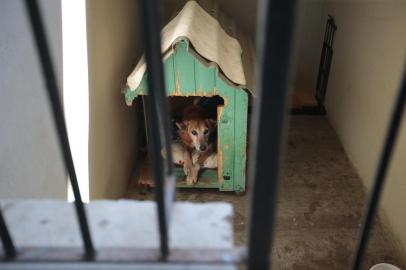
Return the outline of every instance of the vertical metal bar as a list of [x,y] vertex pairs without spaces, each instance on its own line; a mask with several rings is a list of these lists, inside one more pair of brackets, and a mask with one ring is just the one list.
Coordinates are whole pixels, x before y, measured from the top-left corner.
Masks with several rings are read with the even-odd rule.
[[270,256],[272,244],[280,161],[281,147],[284,141],[283,137],[287,112],[287,96],[289,84],[290,59],[296,7],[296,0],[263,0],[258,3],[259,16],[257,24],[258,66],[257,84],[258,88],[257,96],[254,100],[253,123],[251,131],[251,144],[249,179],[253,185],[251,195],[248,258],[248,269],[254,270],[270,269]]
[[333,36],[333,29],[331,19],[328,20],[328,24],[329,32],[328,41],[327,43],[330,48],[332,45],[331,41]]
[[329,28],[328,29],[329,24],[329,20],[327,20],[326,25],[324,38],[324,42],[327,42],[328,37],[327,39]]
[[393,150],[401,123],[402,117],[404,113],[406,100],[406,71],[405,71],[402,84],[399,93],[397,97],[388,128],[385,140],[377,169],[375,174],[375,178],[370,195],[367,208],[364,216],[362,229],[360,235],[355,256],[353,261],[352,268],[354,270],[360,269],[367,245],[370,231],[372,227],[374,219],[378,206],[386,174],[391,158]]
[[25,3],[26,9],[29,16],[34,37],[42,69],[43,78],[46,83],[46,88],[53,112],[54,120],[58,133],[59,141],[63,155],[65,166],[68,172],[75,199],[75,206],[87,258],[93,257],[95,253],[90,233],[85,211],[80,192],[75,171],[70,148],[66,127],[57,84],[51,57],[43,24],[37,0],[26,0]]
[[[162,59],[160,37],[160,25],[158,8],[160,5],[160,0],[148,1],[148,8],[150,8],[150,13],[142,13],[140,17],[143,28],[143,36],[146,44],[153,47],[146,47],[146,55],[147,69],[154,73],[154,77],[159,81],[153,81],[153,85],[149,88],[155,89],[151,96],[153,96],[158,112],[158,117],[160,128],[161,140],[163,140],[163,146],[168,153],[171,153],[171,137],[169,115],[168,117],[169,109],[165,89],[164,78],[162,64]],[[166,162],[167,160],[167,175],[172,175],[173,167],[172,155],[167,155]],[[151,61],[149,66],[148,62],[149,56]],[[159,51],[159,60],[156,55]],[[147,85],[151,85],[149,79]],[[154,55],[148,56],[149,52]],[[155,67],[155,65],[159,65],[159,67]],[[156,33],[151,33],[156,31]]]
[[331,31],[331,33],[329,41],[329,45],[332,49],[334,35],[335,31],[333,26],[333,22],[331,21],[330,25]]
[[[170,141],[170,129],[168,113],[169,113],[165,89],[160,37],[160,28],[158,7],[159,7],[159,0],[139,0],[139,7],[140,24],[142,28],[143,38],[145,45],[145,56],[147,67],[148,93],[146,105],[147,116],[148,150],[153,176],[156,186],[156,199],[158,207],[158,216],[160,237],[161,251],[162,258],[165,259],[169,253],[168,238],[168,221],[170,217],[170,209],[174,198],[175,182],[175,178],[172,172],[172,153]],[[167,163],[166,171],[161,153],[162,147],[165,149]]]
[[322,52],[320,60],[319,67],[317,82],[316,87],[316,98],[320,106],[321,102],[322,104],[321,91],[322,87],[322,83],[324,76],[325,61],[327,52],[327,48],[325,43],[324,43],[322,48]]
[[329,44],[330,36],[331,36],[331,32],[330,21],[328,21],[327,24],[327,28],[326,39],[326,43]]
[[334,38],[335,32],[337,29],[337,27],[335,23],[334,18],[330,15],[328,15],[329,19],[328,20],[328,24],[331,30],[331,37],[330,35],[328,43],[331,48],[332,49]]
[[0,235],[5,253],[6,257],[7,258],[11,258],[15,257],[17,253],[8,229],[2,213],[2,211],[0,208]]
[[328,19],[327,21],[325,34],[320,61],[318,74],[316,86],[316,92],[315,97],[318,103],[319,109],[325,113],[324,102],[325,97],[329,78],[330,68],[332,60],[333,52],[333,42],[336,29],[337,31],[337,26],[335,25],[334,18],[330,15],[328,15]]
[[323,74],[321,82],[321,90],[318,95],[317,97],[319,98],[318,101],[320,101],[322,105],[322,102],[323,104],[325,99],[327,86],[328,84],[330,71],[332,60],[333,51],[332,51],[331,47],[326,45],[325,48],[325,53],[326,55],[325,60],[323,63]]
[[330,26],[331,32],[329,40],[329,45],[331,48],[332,44],[332,40],[334,36],[335,29],[334,28],[334,21],[332,17],[331,16],[329,24]]

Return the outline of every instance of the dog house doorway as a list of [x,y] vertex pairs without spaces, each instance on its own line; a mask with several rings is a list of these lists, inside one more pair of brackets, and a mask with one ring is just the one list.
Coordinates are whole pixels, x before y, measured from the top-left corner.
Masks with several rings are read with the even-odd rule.
[[[216,124],[211,131],[207,141],[209,148],[213,148],[214,152],[205,163],[207,165],[202,167],[199,171],[197,182],[191,185],[186,183],[186,176],[183,169],[183,160],[177,160],[176,157],[184,146],[179,136],[179,127],[176,125],[181,123],[184,109],[193,104],[195,104],[207,112],[208,118],[217,123],[219,120],[224,107],[224,99],[218,95],[211,97],[189,96],[190,97],[176,96],[172,96],[168,97],[168,102],[170,106],[171,116],[170,114],[171,125],[172,149],[174,160],[174,171],[177,182],[177,187],[210,188],[220,188],[222,178],[222,158],[218,158],[219,149],[222,144],[219,138]],[[140,185],[149,186],[154,186],[147,155],[146,153],[141,161],[141,170],[135,177]],[[143,132],[144,139],[142,139],[144,145],[141,146],[141,149],[147,149],[146,144],[148,140],[146,132]],[[144,128],[146,124],[145,110],[143,110],[144,118]],[[231,180],[226,177],[226,180]]]

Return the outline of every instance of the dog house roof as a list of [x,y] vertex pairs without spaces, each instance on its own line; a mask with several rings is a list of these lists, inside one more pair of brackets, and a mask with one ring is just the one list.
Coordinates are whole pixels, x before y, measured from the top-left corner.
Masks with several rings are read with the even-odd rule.
[[[251,38],[236,27],[236,23],[224,14],[220,13],[214,1],[208,1],[202,2],[207,10],[210,10],[211,15],[197,3],[194,1],[188,1],[182,9],[161,31],[162,53],[165,60],[174,53],[175,45],[180,41],[185,39],[193,46],[189,46],[189,50],[198,55],[198,59],[206,64],[213,64],[217,65],[222,73],[231,83],[244,88],[254,95],[255,83],[254,72],[254,55],[255,53],[253,43]],[[130,91],[135,90],[140,84],[146,70],[146,66],[144,58],[142,56],[135,68],[127,79],[127,85]]]

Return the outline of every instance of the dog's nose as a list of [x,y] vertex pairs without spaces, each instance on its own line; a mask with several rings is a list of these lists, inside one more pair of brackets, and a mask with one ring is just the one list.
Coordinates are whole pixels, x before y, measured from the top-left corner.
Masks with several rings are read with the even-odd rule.
[[199,149],[201,150],[199,151],[206,151],[207,147],[203,145],[202,146],[201,145]]

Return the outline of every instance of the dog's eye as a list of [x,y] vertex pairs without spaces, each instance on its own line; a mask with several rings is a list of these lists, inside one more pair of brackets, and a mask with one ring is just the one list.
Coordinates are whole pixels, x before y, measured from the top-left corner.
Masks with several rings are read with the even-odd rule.
[[205,129],[204,132],[205,135],[209,134],[208,133],[208,129]]
[[193,130],[191,133],[193,133],[191,134],[196,136],[197,135],[197,131]]

